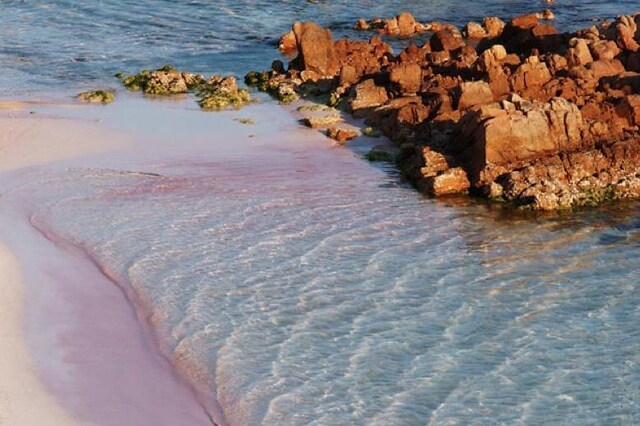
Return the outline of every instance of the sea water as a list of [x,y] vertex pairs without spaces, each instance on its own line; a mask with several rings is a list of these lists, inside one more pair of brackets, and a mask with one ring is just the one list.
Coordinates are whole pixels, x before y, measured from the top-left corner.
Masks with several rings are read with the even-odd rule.
[[[551,7],[556,17],[554,24],[565,31],[594,25],[593,18],[611,18],[620,14],[636,12],[638,8],[637,0],[606,2],[595,0],[558,1],[550,6],[541,1],[507,0],[454,1],[432,0],[407,0],[401,1],[353,0],[153,0],[149,1],[115,0],[84,1],[80,0],[1,0],[0,6],[0,95],[42,96],[63,90],[84,90],[98,86],[119,86],[113,75],[118,72],[133,73],[145,68],[157,68],[167,64],[194,72],[243,75],[250,70],[267,69],[277,54],[277,40],[297,20],[313,20],[331,28],[336,37],[363,37],[353,27],[357,18],[391,17],[405,10],[411,12],[421,23],[436,20],[451,22],[461,26],[472,20],[479,21],[486,16],[497,16],[507,19],[520,13],[538,12],[546,7]],[[425,35],[414,40],[421,44],[429,36]]]
[[[634,203],[550,216],[511,214],[485,204],[462,199],[434,200],[420,196],[387,167],[372,167],[347,149],[333,149],[314,133],[288,135],[294,127],[285,112],[266,112],[276,106],[262,105],[232,114],[263,117],[266,137],[239,123],[228,133],[197,133],[186,139],[187,129],[206,128],[205,115],[183,104],[166,107],[147,137],[156,141],[125,162],[100,167],[60,166],[21,171],[10,178],[29,183],[14,190],[36,200],[29,219],[34,227],[85,251],[115,283],[128,289],[167,358],[222,411],[218,422],[236,425],[638,424],[640,420],[640,233],[639,206]],[[1,2],[0,66],[5,72],[0,82],[4,94],[73,90],[80,81],[109,84],[111,71],[172,63],[197,71],[237,73],[269,64],[275,39],[295,19],[316,19],[347,35],[353,18],[392,15],[406,8],[422,20],[439,19],[460,23],[489,14],[504,16],[538,9],[538,4],[502,1],[461,5],[456,2],[180,2],[7,2]],[[632,3],[604,4],[585,1],[553,6],[561,23],[586,26],[593,17],[632,11]],[[135,112],[119,118],[117,109],[104,111],[112,125],[133,128],[145,120],[145,100],[123,99]]]

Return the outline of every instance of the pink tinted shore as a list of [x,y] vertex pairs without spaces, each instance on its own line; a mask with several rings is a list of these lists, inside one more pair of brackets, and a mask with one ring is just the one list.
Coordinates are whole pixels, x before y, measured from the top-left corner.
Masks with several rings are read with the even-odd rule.
[[[12,352],[1,358],[7,371],[17,368],[28,370],[32,377],[27,387],[0,387],[0,425],[34,424],[31,416],[25,416],[25,410],[44,413],[47,420],[39,424],[141,425],[213,425],[210,414],[202,407],[188,383],[176,374],[170,363],[159,354],[150,338],[138,321],[133,306],[129,304],[120,288],[107,278],[93,262],[80,251],[48,238],[28,222],[33,201],[24,192],[13,195],[13,189],[28,184],[16,170],[33,165],[44,165],[62,159],[66,161],[77,156],[123,148],[129,141],[86,120],[29,117],[21,112],[4,112],[0,118],[0,128],[4,129],[0,144],[5,155],[0,156],[0,171],[12,172],[10,176],[4,174],[0,204],[0,239],[11,252],[0,253],[0,260],[5,264],[13,258],[22,275],[12,273],[9,280],[0,283],[0,291],[6,295],[10,284],[14,289],[13,304],[22,304],[12,316],[16,321],[3,323],[0,329],[5,342],[11,335],[13,343],[4,349]],[[36,394],[45,395],[40,398],[31,397]],[[22,342],[23,352],[16,342]]]

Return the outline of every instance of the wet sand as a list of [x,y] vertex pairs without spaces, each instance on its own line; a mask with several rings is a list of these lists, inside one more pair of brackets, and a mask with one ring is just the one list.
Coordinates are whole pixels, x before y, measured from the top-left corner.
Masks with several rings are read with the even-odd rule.
[[134,309],[121,289],[80,250],[49,238],[29,222],[33,200],[14,194],[15,190],[30,184],[28,173],[61,162],[87,165],[100,162],[103,155],[130,149],[132,140],[124,133],[111,130],[94,119],[61,118],[51,114],[30,113],[22,103],[5,103],[0,119],[0,242],[0,372],[0,424],[11,426],[89,424],[112,425],[174,425],[178,424],[209,425],[214,423],[185,380],[178,376],[168,361],[160,355],[151,337],[141,325]]

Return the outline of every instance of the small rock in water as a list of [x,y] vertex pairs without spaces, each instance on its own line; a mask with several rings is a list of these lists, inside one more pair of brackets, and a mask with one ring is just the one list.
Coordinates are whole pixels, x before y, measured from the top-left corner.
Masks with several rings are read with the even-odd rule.
[[81,100],[92,103],[97,103],[108,104],[114,101],[115,97],[114,92],[106,90],[97,90],[93,91],[88,91],[79,93],[76,97]]
[[229,108],[237,109],[251,102],[251,96],[247,90],[239,88],[233,76],[213,76],[206,80],[203,75],[195,74],[185,71],[179,72],[169,64],[155,71],[144,70],[137,74],[126,76],[122,74],[115,74],[129,91],[141,91],[147,94],[165,96],[195,92],[199,98],[198,103],[203,110],[221,110]]
[[360,132],[356,129],[347,128],[339,127],[331,127],[327,129],[327,136],[330,138],[335,140],[340,143],[343,143],[350,140],[360,136]]
[[144,70],[137,74],[121,77],[124,86],[131,91],[141,91],[148,94],[161,95],[166,95],[186,93],[195,89],[201,84],[205,82],[204,76],[200,75],[195,75],[185,71],[181,72],[169,65],[163,67],[154,71]]
[[238,88],[235,78],[231,76],[228,77],[214,76],[204,83],[198,86],[198,97],[200,98],[198,102],[201,108],[205,110],[221,110],[229,108],[237,109],[251,102],[251,96],[247,90]]

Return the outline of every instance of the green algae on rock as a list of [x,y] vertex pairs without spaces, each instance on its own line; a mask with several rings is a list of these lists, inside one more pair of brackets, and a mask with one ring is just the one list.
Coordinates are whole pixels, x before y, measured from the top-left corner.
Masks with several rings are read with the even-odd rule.
[[234,76],[213,76],[207,79],[202,75],[183,71],[178,71],[169,64],[154,71],[144,70],[137,74],[125,76],[121,73],[115,74],[129,91],[141,91],[146,94],[167,96],[176,94],[195,93],[199,98],[198,103],[203,110],[221,110],[229,108],[237,109],[251,102],[251,96],[247,90],[238,88]]
[[115,97],[114,92],[105,90],[96,90],[92,91],[88,91],[79,93],[75,98],[88,102],[93,103],[97,103],[108,104],[114,101]]
[[282,103],[290,103],[299,99],[299,95],[296,89],[301,82],[293,82],[287,81],[284,77],[278,78],[278,76],[283,75],[274,70],[261,72],[252,71],[245,75],[245,84],[250,87],[254,87],[260,91],[267,93]]
[[228,77],[214,76],[208,80],[197,88],[197,94],[200,99],[198,102],[201,108],[205,110],[221,110],[231,108],[237,109],[251,102],[251,96],[247,90],[238,88],[235,78],[231,76]]
[[395,159],[394,155],[389,152],[377,149],[372,149],[364,155],[365,159],[371,162],[383,162],[394,163]]
[[148,94],[161,95],[169,95],[174,94],[187,93],[195,89],[200,85],[205,82],[204,76],[190,73],[186,71],[181,72],[168,65],[154,71],[146,70],[142,70],[139,74],[125,76],[121,74],[115,75],[121,78],[124,86],[131,91],[141,91]]

